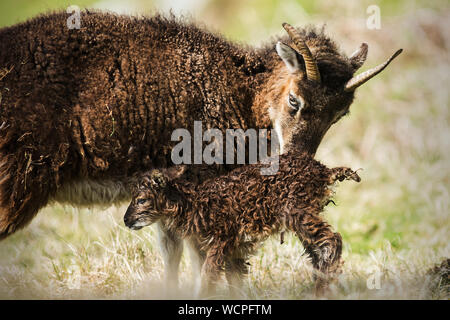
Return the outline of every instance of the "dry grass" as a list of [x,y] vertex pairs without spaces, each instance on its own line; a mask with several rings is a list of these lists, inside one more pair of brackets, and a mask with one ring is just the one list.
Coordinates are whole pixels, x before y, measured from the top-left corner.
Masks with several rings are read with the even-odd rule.
[[[405,52],[382,74],[359,90],[350,116],[331,128],[320,148],[317,157],[330,166],[344,165],[364,169],[361,173],[363,181],[359,184],[344,184],[337,190],[336,207],[329,206],[325,214],[333,226],[344,236],[344,270],[327,297],[333,299],[449,299],[448,280],[433,276],[426,271],[450,256],[449,237],[450,134],[449,98],[448,87],[450,71],[448,51],[450,46],[450,11],[446,2],[440,2],[441,10],[425,9],[407,3],[384,20],[380,31],[366,30],[364,23],[366,5],[336,5],[328,11],[324,1],[319,1],[312,16],[314,22],[331,18],[327,28],[349,53],[362,41],[368,41],[370,49],[367,67],[375,65],[401,46]],[[0,243],[0,298],[12,299],[131,298],[138,299],[161,298],[193,298],[189,295],[193,286],[189,258],[182,256],[180,292],[163,294],[161,278],[163,268],[152,227],[134,233],[123,226],[122,218],[125,208],[112,208],[108,210],[79,210],[57,207],[45,208],[29,227]],[[250,275],[243,289],[243,296],[250,299],[313,299],[311,268],[298,240],[289,236],[283,246],[278,239],[269,239],[251,261]],[[379,274],[380,289],[369,289],[366,283]],[[279,32],[279,18],[264,29]],[[218,297],[226,297],[225,287],[219,290]],[[260,29],[243,25],[245,31]],[[229,36],[237,37],[230,28]],[[259,20],[252,15],[250,21]]]

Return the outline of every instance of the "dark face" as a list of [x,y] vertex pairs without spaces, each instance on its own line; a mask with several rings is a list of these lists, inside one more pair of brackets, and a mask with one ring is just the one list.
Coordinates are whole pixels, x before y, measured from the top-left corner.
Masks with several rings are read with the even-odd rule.
[[124,219],[125,225],[131,229],[138,230],[146,226],[153,224],[163,217],[167,208],[168,202],[165,196],[166,181],[164,176],[159,171],[155,170],[144,174],[140,177],[137,185],[133,191],[132,196],[132,200],[125,214]]

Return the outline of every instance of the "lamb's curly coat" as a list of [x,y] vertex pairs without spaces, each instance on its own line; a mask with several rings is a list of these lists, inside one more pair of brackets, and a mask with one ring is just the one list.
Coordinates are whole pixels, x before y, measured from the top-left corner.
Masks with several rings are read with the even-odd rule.
[[261,175],[262,164],[250,165],[236,169],[225,175],[196,185],[183,179],[172,179],[159,170],[153,170],[142,175],[133,193],[133,199],[124,217],[125,224],[134,230],[162,219],[170,230],[184,238],[195,239],[199,250],[205,257],[204,271],[212,284],[217,279],[222,269],[232,278],[232,273],[245,273],[247,257],[253,252],[258,244],[269,236],[285,230],[295,232],[303,244],[307,253],[311,256],[314,267],[323,273],[334,272],[339,267],[342,243],[341,236],[333,231],[320,215],[332,194],[331,186],[338,180],[351,179],[359,182],[360,178],[355,172],[348,168],[341,167],[330,169],[308,155],[291,152],[281,156],[279,171],[274,175]]

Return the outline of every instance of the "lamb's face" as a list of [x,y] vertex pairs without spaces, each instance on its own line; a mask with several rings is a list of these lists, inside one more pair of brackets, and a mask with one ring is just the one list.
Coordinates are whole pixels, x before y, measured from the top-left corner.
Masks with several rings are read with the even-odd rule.
[[137,185],[132,194],[132,200],[125,214],[124,219],[125,225],[131,229],[136,230],[154,223],[164,216],[168,203],[165,194],[166,181],[164,176],[157,170],[152,171],[141,176]]
[[148,194],[153,192],[147,192],[146,194],[142,193],[132,200],[125,214],[124,219],[125,225],[131,229],[135,230],[139,230],[143,227],[150,225],[158,221],[161,217],[160,210],[157,209],[156,200],[156,195],[152,194],[150,197]]

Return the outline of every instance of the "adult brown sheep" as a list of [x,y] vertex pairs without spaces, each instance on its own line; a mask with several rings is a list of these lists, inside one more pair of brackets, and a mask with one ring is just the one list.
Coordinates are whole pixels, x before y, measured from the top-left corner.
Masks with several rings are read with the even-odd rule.
[[[328,128],[348,111],[356,88],[382,70],[399,52],[385,63],[353,78],[353,75],[366,59],[367,45],[363,44],[359,50],[349,58],[339,52],[335,44],[324,33],[313,28],[297,30],[288,25],[283,25],[290,35],[257,49],[237,45],[207,31],[176,19],[163,17],[137,18],[106,13],[82,11],[80,29],[68,29],[67,24],[68,14],[60,12],[41,16],[17,25],[0,29],[0,240],[28,224],[41,208],[51,201],[83,206],[97,204],[108,205],[130,199],[129,185],[132,174],[154,168],[171,166],[172,133],[177,127],[192,130],[194,120],[202,121],[204,126],[221,130],[229,128],[275,128],[281,139],[281,149],[292,143],[313,155]],[[168,278],[175,282],[183,243],[160,225],[162,247]],[[210,166],[215,176],[226,170],[225,166]],[[292,138],[293,131],[300,133],[296,142]]]

